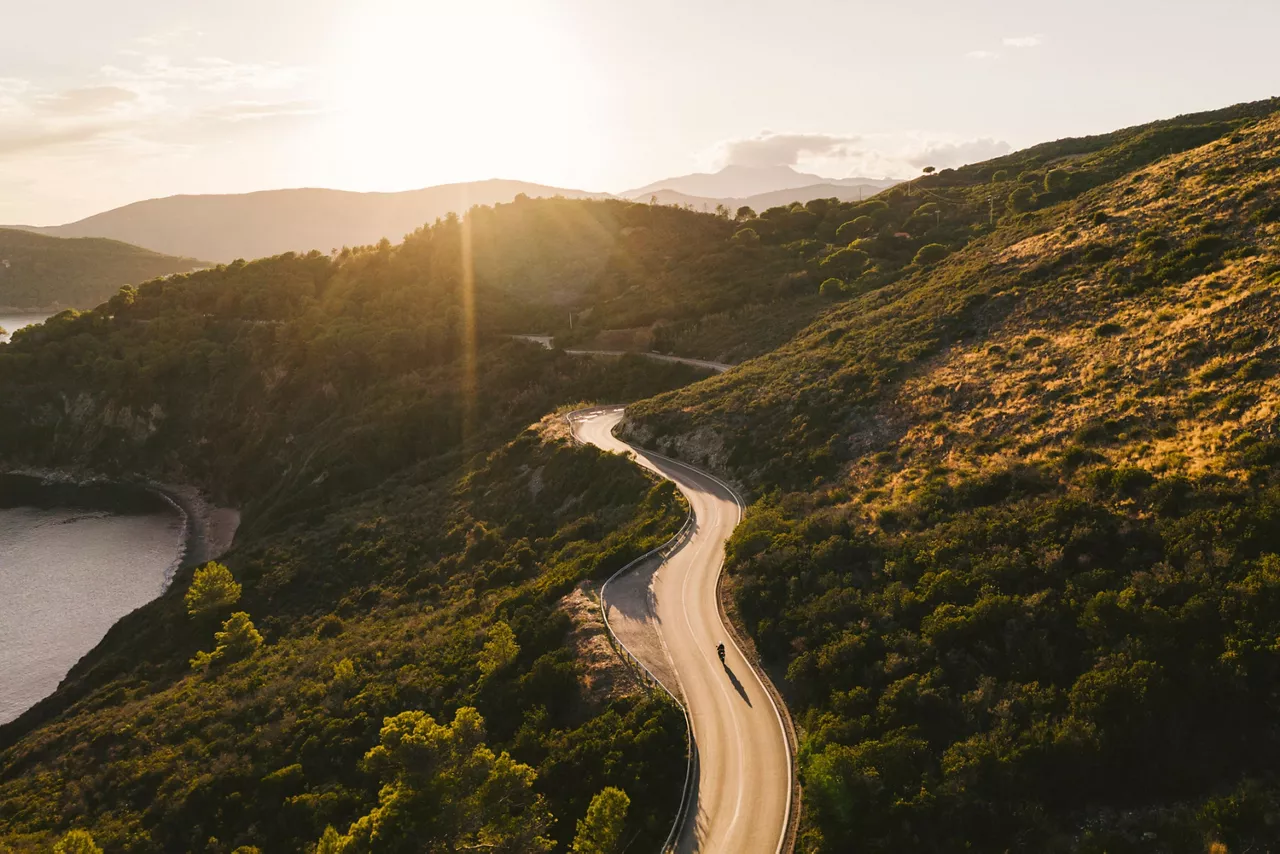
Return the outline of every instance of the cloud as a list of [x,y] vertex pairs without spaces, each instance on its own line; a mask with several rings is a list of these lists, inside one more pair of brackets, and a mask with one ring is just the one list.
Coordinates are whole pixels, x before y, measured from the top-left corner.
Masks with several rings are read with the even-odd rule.
[[986,50],[973,50],[965,54],[966,58],[978,60],[989,60],[998,58],[999,54],[998,53]]
[[711,166],[792,166],[821,175],[839,178],[854,177],[911,176],[927,165],[943,170],[1007,154],[1012,147],[1006,142],[990,138],[961,138],[954,135],[920,132],[849,134],[803,133],[776,133],[767,131],[753,137],[722,142],[712,149]]
[[0,128],[0,156],[9,156],[39,152],[68,145],[88,142],[98,137],[109,128],[106,126],[82,125],[58,129],[53,128],[37,131],[25,131]]
[[311,115],[321,111],[316,103],[294,99],[262,97],[268,91],[288,90],[305,75],[305,70],[272,63],[238,63],[210,56],[179,63],[162,56],[147,56],[125,66],[105,66],[95,74],[100,84],[60,90],[44,89],[27,80],[0,77],[0,157],[66,156],[114,148],[153,153],[167,146],[197,144],[252,123]]
[[156,90],[169,88],[188,87],[207,92],[224,92],[239,88],[259,90],[291,88],[305,76],[305,69],[276,63],[238,63],[216,57],[202,57],[188,63],[175,63],[167,56],[154,55],[143,58],[139,67],[127,68],[110,65],[100,68],[98,76],[117,83],[131,84]]
[[100,86],[68,90],[62,92],[37,95],[32,101],[32,108],[42,112],[52,114],[73,115],[109,111],[136,102],[139,97],[136,92],[117,86]]
[[721,142],[719,159],[723,165],[736,165],[760,167],[777,166],[795,166],[803,157],[839,157],[852,150],[861,139],[856,136],[842,136],[806,133],[787,133],[781,134],[765,131],[755,137]]
[[980,162],[1008,154],[1012,148],[1009,143],[989,138],[979,138],[965,141],[936,143],[907,156],[907,162],[914,167],[921,168],[932,166],[939,168],[952,168],[971,163]]
[[1001,41],[1006,47],[1021,48],[1030,48],[1038,46],[1043,43],[1043,37],[1038,34],[1034,35],[1030,35],[1011,37],[1006,37]]

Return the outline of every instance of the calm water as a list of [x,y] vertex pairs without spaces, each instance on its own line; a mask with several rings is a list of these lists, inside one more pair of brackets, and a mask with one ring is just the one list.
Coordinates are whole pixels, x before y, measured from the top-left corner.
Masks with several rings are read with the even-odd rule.
[[0,342],[8,341],[11,334],[21,328],[43,322],[51,315],[47,313],[33,314],[0,314],[0,329],[5,330],[6,334],[0,336]]
[[183,531],[182,517],[175,512],[114,513],[102,510],[20,507],[0,510],[0,724],[11,720],[54,690],[72,665],[94,647],[119,618],[162,593],[167,573],[180,557]]

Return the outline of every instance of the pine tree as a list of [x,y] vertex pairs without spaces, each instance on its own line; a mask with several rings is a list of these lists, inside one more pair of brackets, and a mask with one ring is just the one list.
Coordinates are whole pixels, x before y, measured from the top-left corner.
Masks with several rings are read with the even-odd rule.
[[213,611],[236,603],[240,599],[242,589],[226,566],[216,562],[210,562],[204,566],[197,569],[184,599],[189,614],[193,616]]
[[616,854],[623,830],[630,801],[625,792],[615,787],[606,787],[594,797],[584,818],[578,822],[572,850],[573,854]]

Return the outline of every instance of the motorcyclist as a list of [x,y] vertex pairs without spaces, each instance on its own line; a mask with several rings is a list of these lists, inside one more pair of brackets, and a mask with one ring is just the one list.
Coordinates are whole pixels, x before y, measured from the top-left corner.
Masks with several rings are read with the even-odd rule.
[[719,643],[717,646],[717,652],[719,659],[723,665],[725,661],[726,652],[724,643]]

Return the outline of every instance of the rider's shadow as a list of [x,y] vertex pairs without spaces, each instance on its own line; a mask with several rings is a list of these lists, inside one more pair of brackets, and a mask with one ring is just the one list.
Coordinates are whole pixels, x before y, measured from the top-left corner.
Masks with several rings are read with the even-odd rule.
[[749,707],[753,707],[751,701],[744,687],[732,670],[727,664],[723,664],[724,669],[731,683],[737,692],[747,704]]

